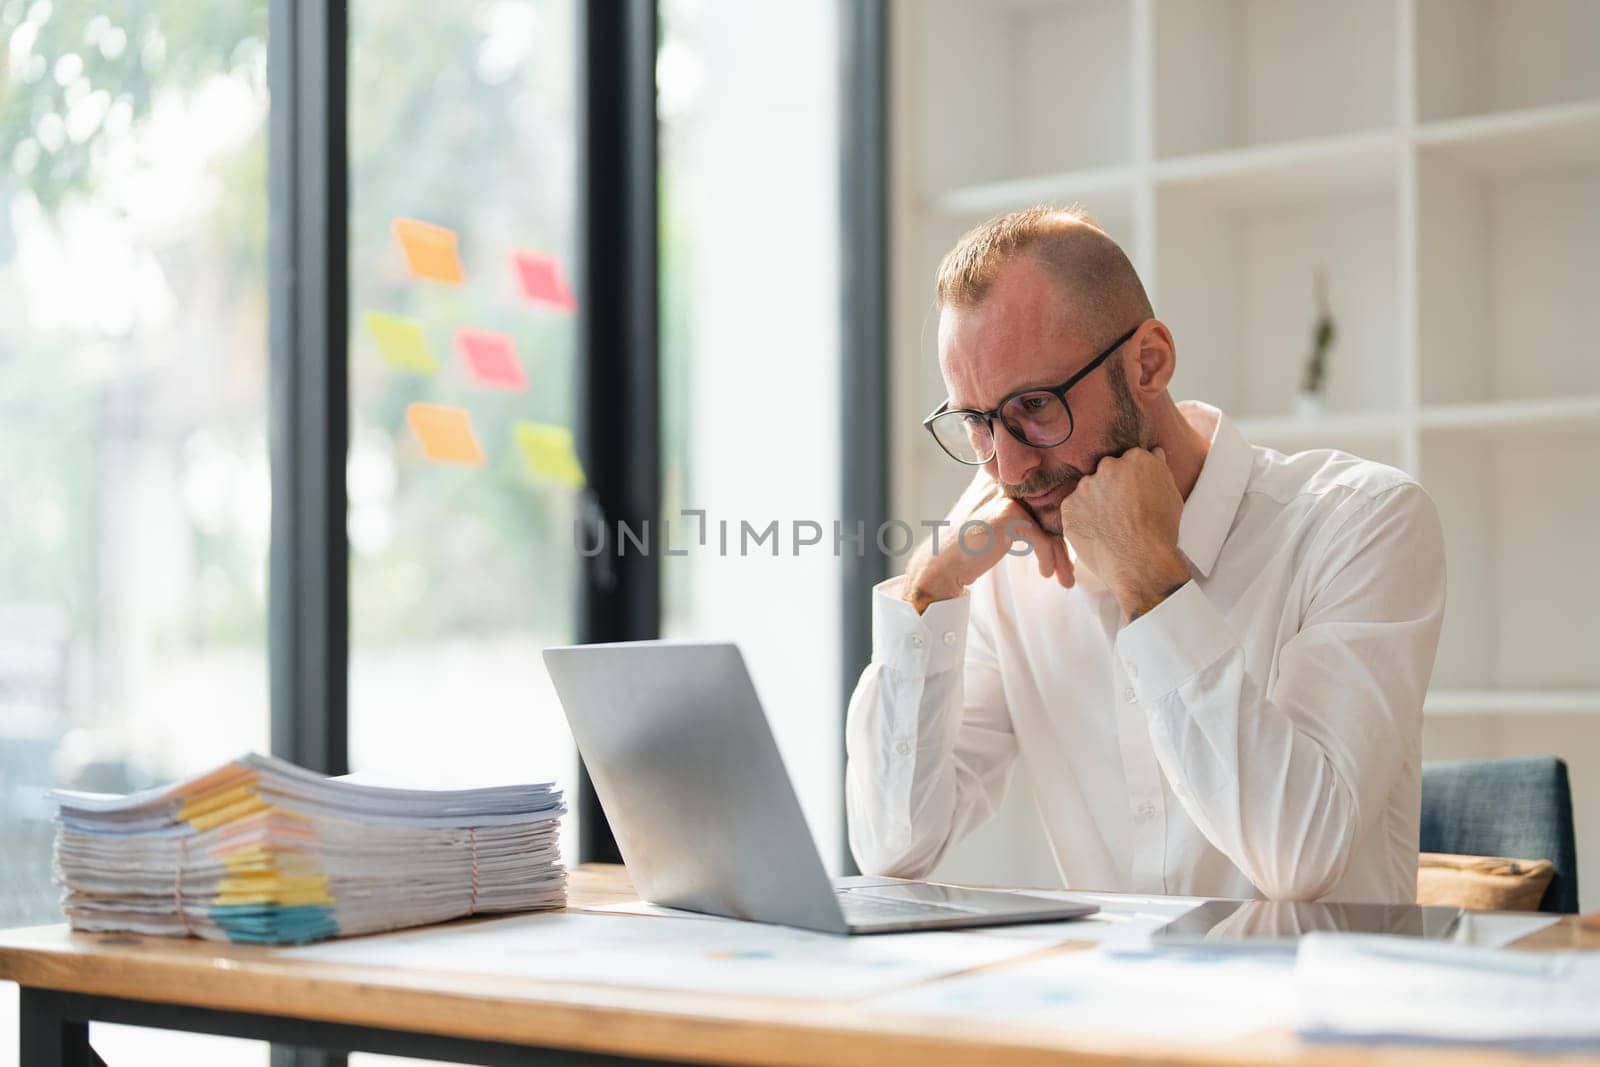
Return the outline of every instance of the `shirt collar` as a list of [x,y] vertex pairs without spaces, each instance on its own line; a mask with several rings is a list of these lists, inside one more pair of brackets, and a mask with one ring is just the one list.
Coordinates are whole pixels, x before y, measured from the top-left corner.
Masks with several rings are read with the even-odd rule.
[[1180,405],[1181,413],[1202,432],[1209,423],[1212,427],[1210,446],[1197,480],[1184,504],[1180,521],[1178,548],[1200,575],[1209,576],[1239,508],[1254,462],[1251,446],[1232,422],[1216,408],[1199,402],[1187,401]]

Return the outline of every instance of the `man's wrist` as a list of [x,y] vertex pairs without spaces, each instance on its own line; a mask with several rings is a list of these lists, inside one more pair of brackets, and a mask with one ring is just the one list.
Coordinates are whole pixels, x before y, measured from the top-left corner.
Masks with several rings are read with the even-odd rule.
[[1179,591],[1188,583],[1189,579],[1176,583],[1159,595],[1148,601],[1147,605],[1133,610],[1129,612],[1128,622],[1131,623],[1154,608]]
[[908,576],[902,591],[902,599],[911,604],[919,615],[923,614],[931,604],[942,601],[957,598],[960,594],[962,588],[958,585],[951,589],[947,584],[932,582],[924,582]]
[[1190,581],[1189,569],[1174,549],[1170,554],[1156,560],[1138,576],[1124,584],[1118,595],[1119,604],[1130,623],[1150,611]]

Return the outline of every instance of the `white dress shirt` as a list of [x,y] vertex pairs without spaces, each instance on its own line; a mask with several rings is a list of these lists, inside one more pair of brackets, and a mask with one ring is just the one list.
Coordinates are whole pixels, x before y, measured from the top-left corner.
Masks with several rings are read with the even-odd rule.
[[1201,473],[1182,510],[1178,544],[1192,581],[1128,626],[1113,595],[1080,566],[1070,591],[1041,576],[1031,556],[1009,556],[955,599],[934,603],[921,616],[899,597],[898,577],[874,593],[874,654],[849,703],[847,801],[852,849],[863,872],[920,877],[959,839],[995,812],[1019,755],[1025,763],[1061,874],[1071,888],[1162,894],[1397,902],[1415,901],[1419,825],[1421,712],[1436,649],[1445,597],[1444,553],[1437,509],[1418,483],[1399,470],[1327,449],[1288,456],[1251,445],[1216,408],[1185,402],[1180,410],[1212,440]]

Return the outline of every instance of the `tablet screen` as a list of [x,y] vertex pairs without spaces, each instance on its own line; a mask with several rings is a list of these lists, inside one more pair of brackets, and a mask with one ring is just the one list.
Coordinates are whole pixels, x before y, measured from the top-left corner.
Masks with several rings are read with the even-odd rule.
[[1170,943],[1217,943],[1222,942],[1293,943],[1302,935],[1314,932],[1374,933],[1429,938],[1447,937],[1454,929],[1461,913],[1457,908],[1383,904],[1253,901],[1215,901],[1200,905],[1153,933],[1152,941]]

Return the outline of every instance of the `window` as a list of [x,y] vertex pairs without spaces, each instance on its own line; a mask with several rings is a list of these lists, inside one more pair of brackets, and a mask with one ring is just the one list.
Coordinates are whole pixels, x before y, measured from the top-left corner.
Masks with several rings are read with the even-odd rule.
[[[787,5],[663,2],[658,84],[661,121],[664,513],[685,556],[662,556],[664,636],[738,641],[744,653],[825,863],[836,871],[843,854],[839,619],[840,562],[834,547],[834,523],[840,513],[838,10],[834,3]],[[820,524],[820,544],[795,546],[796,522]],[[695,536],[697,520],[678,515],[681,509],[704,509],[709,534],[703,547]],[[776,520],[776,540],[754,541]],[[730,532],[726,552],[719,542],[723,522]]]
[[[267,554],[269,531],[266,0],[221,5],[12,2],[0,4],[0,486],[0,879],[0,927],[55,921],[60,915],[50,869],[54,808],[43,795],[53,785],[119,792],[178,777],[268,743]],[[225,1063],[218,1050],[251,1055],[238,1043],[96,1026],[96,1043],[111,1060]],[[1,1034],[15,1035],[15,986],[0,995]],[[0,1063],[15,1055],[14,1038],[7,1037]]]
[[[559,295],[569,285],[576,234],[576,5],[570,0],[485,0],[468,4],[366,0],[350,7],[349,58],[351,440],[347,471],[350,554],[350,748],[352,768],[379,767],[420,783],[557,780],[572,789],[575,752],[540,656],[542,647],[574,640],[579,562],[572,531],[578,494],[551,464],[576,409],[575,316]],[[408,258],[435,240],[444,242],[438,264]],[[562,832],[569,861],[577,843],[575,805]]]
[[265,0],[206,11],[171,4],[124,20],[43,1],[0,8],[0,39],[6,44],[0,101],[0,205],[0,599],[0,894],[0,926],[46,921],[59,916],[49,870],[53,809],[41,794],[53,783],[107,791],[142,787],[267,744],[266,563],[270,502],[266,428],[267,390]]

